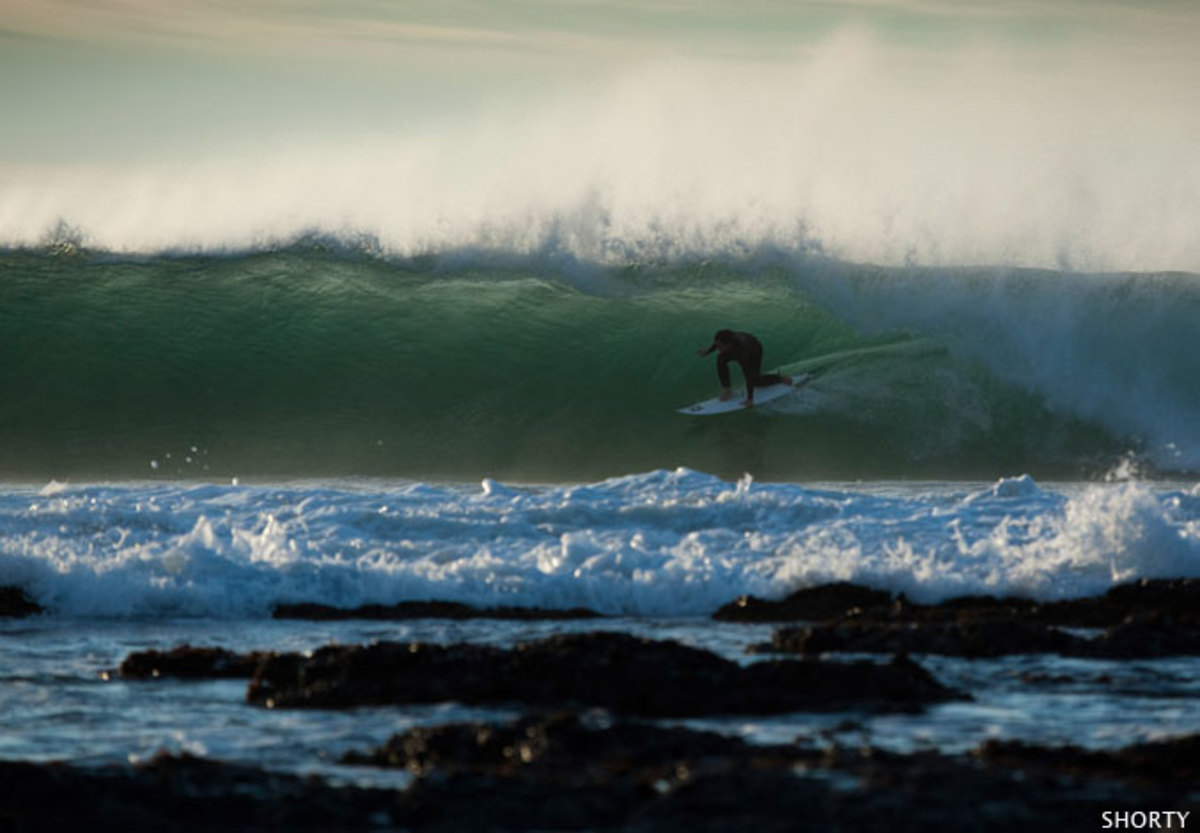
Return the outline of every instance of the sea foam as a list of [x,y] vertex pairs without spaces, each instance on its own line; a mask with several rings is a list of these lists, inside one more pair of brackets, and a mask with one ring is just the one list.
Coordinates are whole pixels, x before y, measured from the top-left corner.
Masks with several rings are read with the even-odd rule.
[[277,603],[311,601],[340,606],[445,598],[479,605],[584,606],[615,615],[700,616],[744,593],[777,598],[796,589],[830,581],[854,581],[931,601],[969,593],[1014,594],[1049,599],[1095,594],[1134,578],[1200,576],[1200,498],[1197,491],[1132,482],[1049,488],[1022,477],[975,489],[933,484],[892,484],[865,488],[726,481],[682,468],[571,486],[520,486],[486,481],[482,487],[370,483],[263,486],[168,485],[58,486],[45,491],[8,489],[0,500],[0,584],[21,585],[54,615],[94,617],[262,617]]

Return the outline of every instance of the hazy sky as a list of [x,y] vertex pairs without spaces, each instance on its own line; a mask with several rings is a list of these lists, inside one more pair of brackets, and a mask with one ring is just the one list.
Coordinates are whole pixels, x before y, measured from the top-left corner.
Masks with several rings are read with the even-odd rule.
[[139,249],[168,245],[236,245],[312,227],[367,230],[404,251],[486,238],[527,246],[569,227],[572,244],[586,250],[604,240],[672,239],[671,245],[721,247],[725,240],[790,242],[812,235],[843,256],[885,261],[1078,263],[1124,269],[1136,265],[1199,270],[1200,136],[1200,5],[1191,0],[1020,2],[867,2],[445,2],[441,0],[5,0],[0,24],[0,244],[38,240],[61,219],[83,229],[97,245]]
[[165,155],[216,143],[254,145],[257,138],[236,131],[263,132],[268,141],[299,130],[313,137],[396,130],[417,121],[552,93],[586,96],[592,87],[640,65],[680,58],[739,65],[800,60],[838,31],[858,27],[892,50],[889,61],[915,61],[979,47],[1052,61],[1056,49],[1070,48],[1110,53],[1110,60],[1187,60],[1200,38],[1200,16],[1189,2],[917,2],[527,2],[240,0],[6,0],[0,16],[0,97],[8,124],[0,133],[0,162]]

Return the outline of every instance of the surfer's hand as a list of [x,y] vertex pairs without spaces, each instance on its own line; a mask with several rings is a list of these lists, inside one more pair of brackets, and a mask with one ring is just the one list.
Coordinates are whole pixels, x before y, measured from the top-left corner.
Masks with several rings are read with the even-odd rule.
[[709,350],[706,348],[701,348],[696,350],[696,355],[700,357],[704,357],[709,354]]

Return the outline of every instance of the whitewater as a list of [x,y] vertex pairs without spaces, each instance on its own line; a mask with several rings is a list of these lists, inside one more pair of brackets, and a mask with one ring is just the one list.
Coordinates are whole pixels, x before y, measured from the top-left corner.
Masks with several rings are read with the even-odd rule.
[[344,608],[409,600],[453,600],[481,607],[588,608],[612,616],[659,617],[706,616],[741,594],[778,599],[799,588],[844,580],[891,590],[926,603],[964,595],[1013,595],[1046,600],[1089,596],[1135,579],[1200,576],[1200,495],[1195,487],[1168,488],[1132,482],[1079,486],[1041,486],[1028,477],[1006,479],[984,489],[942,484],[878,484],[868,488],[728,481],[681,468],[572,486],[513,486],[486,479],[481,486],[357,483],[344,484],[50,486],[4,494],[0,520],[0,584],[19,584],[58,616],[89,619],[264,618],[279,604],[314,602]]

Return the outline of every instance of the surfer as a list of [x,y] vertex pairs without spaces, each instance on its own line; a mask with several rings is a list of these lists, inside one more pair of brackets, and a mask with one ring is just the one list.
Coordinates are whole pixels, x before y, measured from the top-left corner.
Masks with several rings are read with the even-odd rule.
[[755,387],[764,387],[776,384],[793,385],[791,377],[779,374],[761,374],[763,350],[761,343],[753,334],[722,329],[716,332],[711,346],[697,350],[697,355],[703,357],[710,355],[714,350],[718,352],[717,371],[722,388],[720,396],[721,402],[731,398],[732,394],[728,364],[732,361],[738,362],[742,369],[746,384],[746,399],[741,403],[747,407],[753,407],[753,392]]

